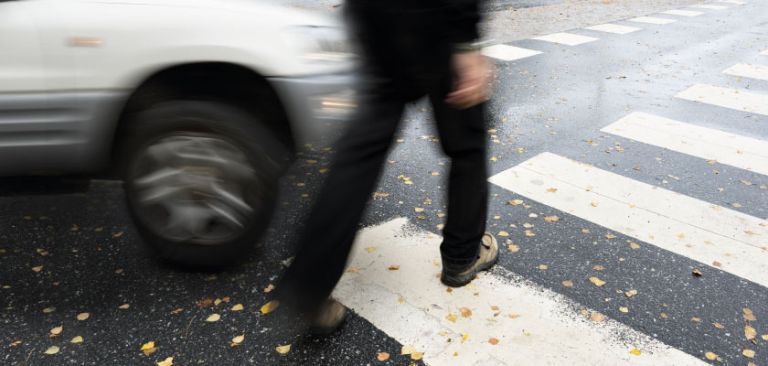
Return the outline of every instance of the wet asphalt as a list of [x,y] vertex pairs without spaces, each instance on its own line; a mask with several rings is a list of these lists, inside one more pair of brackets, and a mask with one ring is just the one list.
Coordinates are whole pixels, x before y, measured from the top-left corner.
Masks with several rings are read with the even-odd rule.
[[[401,345],[354,313],[340,333],[324,339],[302,335],[294,319],[259,314],[259,307],[270,298],[263,290],[278,279],[323,174],[318,171],[328,163],[327,143],[307,148],[283,181],[280,208],[272,228],[250,260],[235,268],[203,273],[185,270],[158,261],[143,245],[128,219],[119,182],[93,181],[87,187],[59,180],[3,180],[0,188],[0,363],[11,365],[150,365],[172,356],[177,365],[408,365],[411,361],[398,354]],[[495,97],[489,107],[489,129],[496,129],[497,143],[489,136],[492,175],[544,152],[556,153],[614,173],[761,218],[768,218],[768,177],[603,133],[598,130],[633,111],[642,111],[761,139],[768,139],[768,117],[676,99],[672,96],[697,82],[766,92],[768,82],[726,76],[720,72],[735,63],[768,63],[768,57],[757,54],[768,47],[768,3],[753,0],[747,5],[691,18],[668,16],[679,21],[666,26],[620,22],[645,29],[624,36],[577,29],[569,32],[601,38],[595,42],[573,47],[525,39],[508,44],[543,51],[542,55],[511,62],[496,62]],[[522,250],[514,254],[504,252],[499,266],[703,360],[705,351],[716,352],[722,360],[712,364],[747,365],[740,351],[746,347],[757,351],[756,365],[768,363],[768,343],[758,337],[754,343],[744,339],[742,308],[751,308],[758,319],[750,323],[761,334],[768,334],[768,291],[765,287],[642,242],[638,251],[621,244],[630,237],[605,238],[607,229],[492,185],[489,231],[507,230]],[[443,197],[448,160],[440,154],[426,103],[412,105],[377,190],[390,196],[372,201],[362,225],[374,225],[396,217],[409,217],[417,226],[435,232],[445,208]],[[533,220],[529,214],[560,216],[560,221],[538,229],[536,237],[525,237],[520,227]],[[611,285],[600,288],[579,282],[565,289],[560,281],[593,277],[596,263],[606,268],[598,274]],[[154,340],[157,352],[147,356],[140,351],[141,345]],[[628,300],[615,291],[636,288],[638,295]],[[288,356],[277,355],[275,346],[292,344]],[[391,361],[376,362],[376,352],[390,352]],[[61,351],[52,357],[42,353],[55,344]],[[231,338],[246,335],[241,346],[231,347]],[[404,174],[412,178],[413,185],[404,185],[397,177]],[[507,200],[522,198],[527,205],[509,206]],[[204,320],[214,312],[222,316],[216,323]],[[62,333],[52,338],[50,329],[63,325]],[[618,306],[630,306],[630,314],[619,313]],[[703,270],[703,277],[692,276],[694,267]],[[88,311],[88,320],[77,320],[76,315]],[[69,343],[74,336],[83,336],[81,344]],[[412,208],[425,206],[426,212],[417,215]],[[243,304],[244,311],[231,311],[234,304]],[[545,272],[536,268],[542,262],[550,268]]]

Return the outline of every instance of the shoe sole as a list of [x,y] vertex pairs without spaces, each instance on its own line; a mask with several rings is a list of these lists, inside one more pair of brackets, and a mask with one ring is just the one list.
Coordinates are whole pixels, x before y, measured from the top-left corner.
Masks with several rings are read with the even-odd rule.
[[308,330],[310,334],[317,336],[325,336],[330,335],[342,328],[348,317],[348,309],[344,314],[341,319],[336,325],[332,326],[310,326]]
[[474,280],[477,274],[480,272],[486,271],[498,263],[499,253],[497,252],[494,259],[477,268],[474,272],[465,276],[457,277],[446,277],[444,273],[442,274],[440,279],[443,284],[447,286],[456,288],[465,286]]

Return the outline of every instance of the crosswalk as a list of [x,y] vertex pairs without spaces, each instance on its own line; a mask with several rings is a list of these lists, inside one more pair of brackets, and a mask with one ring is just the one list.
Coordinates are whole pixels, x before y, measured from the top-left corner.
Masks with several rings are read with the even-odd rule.
[[[427,366],[455,365],[698,365],[722,361],[719,356],[700,350],[700,355],[682,351],[620,321],[609,318],[561,294],[499,267],[464,288],[452,290],[438,284],[440,268],[439,234],[425,230],[400,217],[360,231],[348,269],[334,295],[361,316],[423,358]],[[768,220],[730,207],[687,195],[546,150],[489,178],[493,186],[604,229],[606,237],[618,234],[629,239],[611,241],[616,246],[648,245],[694,262],[703,268],[719,271],[764,288],[768,287]],[[712,128],[696,120],[678,120],[637,106],[601,128],[600,132],[660,150],[768,177],[768,140],[733,129]],[[697,83],[668,95],[668,99],[684,104],[718,109],[725,118],[741,118],[745,115],[768,116],[768,90],[759,86],[741,90],[730,86]],[[587,27],[583,30],[622,36],[642,31],[641,25],[665,25],[746,4],[738,0],[724,0],[625,20],[632,23],[614,22]],[[741,63],[711,72],[729,77],[768,81],[768,58],[757,62]],[[543,54],[542,50],[499,44],[485,48],[483,54],[504,62],[512,62]],[[570,47],[596,42],[601,39],[568,31],[536,37],[532,40]],[[768,56],[768,50],[754,54]]]

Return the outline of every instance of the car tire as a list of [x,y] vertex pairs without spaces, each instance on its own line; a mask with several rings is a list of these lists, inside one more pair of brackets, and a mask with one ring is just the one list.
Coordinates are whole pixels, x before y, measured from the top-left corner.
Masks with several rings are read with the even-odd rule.
[[232,105],[216,101],[181,100],[158,103],[133,113],[127,121],[128,127],[122,131],[123,176],[127,205],[136,227],[145,242],[162,258],[175,264],[195,268],[209,268],[233,265],[246,260],[268,226],[276,205],[279,178],[284,168],[288,152],[279,141],[263,123],[265,116],[260,116]]

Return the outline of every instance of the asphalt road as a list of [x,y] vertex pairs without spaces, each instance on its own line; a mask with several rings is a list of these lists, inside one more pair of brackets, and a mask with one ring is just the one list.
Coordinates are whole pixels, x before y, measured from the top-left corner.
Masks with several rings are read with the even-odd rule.
[[[749,76],[725,75],[722,71],[738,63],[768,65],[768,43],[767,2],[752,0],[741,6],[717,3],[727,9],[684,8],[703,13],[692,17],[667,14],[652,16],[677,20],[666,26],[620,20],[614,24],[642,28],[629,34],[616,34],[578,28],[567,32],[598,39],[574,47],[530,38],[505,44],[542,53],[511,61],[496,60],[495,96],[490,105],[491,174],[515,172],[493,184],[489,228],[505,244],[498,268],[479,282],[477,292],[423,299],[418,294],[444,290],[430,272],[406,282],[369,275],[365,267],[349,274],[339,298],[355,311],[342,331],[325,339],[306,336],[278,312],[262,316],[258,310],[271,296],[263,290],[277,281],[308,207],[330,156],[321,145],[310,147],[283,182],[280,211],[260,250],[242,266],[214,273],[189,272],[157,261],[144,247],[128,219],[119,182],[93,181],[85,188],[59,181],[4,180],[0,191],[0,363],[11,365],[151,365],[173,356],[173,365],[372,365],[447,364],[442,355],[427,352],[421,362],[399,353],[403,344],[426,348],[446,340],[431,324],[411,321],[421,315],[466,338],[452,338],[452,346],[477,365],[538,364],[536,360],[560,360],[550,364],[704,364],[727,365],[768,364],[768,293],[765,276],[768,259],[768,185],[764,162],[742,157],[768,141],[768,116],[762,103],[768,96],[768,80],[758,71]],[[441,155],[427,104],[410,107],[396,146],[362,225],[373,229],[365,240],[374,242],[381,224],[407,217],[410,232],[438,234],[445,208],[443,196],[448,160]],[[514,306],[527,327],[484,325],[501,333],[499,346],[489,346],[484,328],[465,333],[459,327],[484,319],[443,321],[453,301],[472,303],[489,293],[507,294],[514,287],[516,296],[498,296],[487,306]],[[688,144],[662,138],[662,132],[643,128],[630,137],[600,130],[637,111],[687,123],[673,131]],[[739,93],[718,92],[698,102],[675,96],[697,84],[737,89]],[[388,254],[382,246],[375,261],[408,267],[407,253]],[[582,353],[594,333],[606,337],[605,352]],[[546,316],[528,316],[537,309],[521,305],[526,301],[544,308],[553,303],[557,310]],[[405,233],[389,239],[394,247],[423,237]],[[703,152],[688,149],[701,136],[710,137]],[[583,339],[568,336],[570,327],[590,329]],[[743,146],[731,161],[723,151],[737,143]],[[152,340],[157,351],[147,356],[139,348]],[[528,349],[537,349],[537,359],[517,359]],[[287,356],[278,355],[274,347],[291,344]],[[699,235],[714,235],[715,243],[699,242]],[[387,362],[376,361],[378,351],[392,356]],[[61,348],[56,355],[43,354],[51,345]],[[232,337],[245,336],[240,346],[232,347]],[[550,165],[557,173],[535,175]],[[614,349],[620,349],[623,358],[610,358]],[[717,106],[737,101],[740,107]],[[715,261],[702,258],[716,251]],[[215,312],[221,320],[206,321]],[[355,283],[375,284],[356,289]],[[667,353],[670,358],[648,361]],[[598,287],[592,276],[606,282]],[[741,136],[721,138],[723,132]],[[755,94],[751,102],[739,98]],[[58,336],[50,332],[61,325]]]

